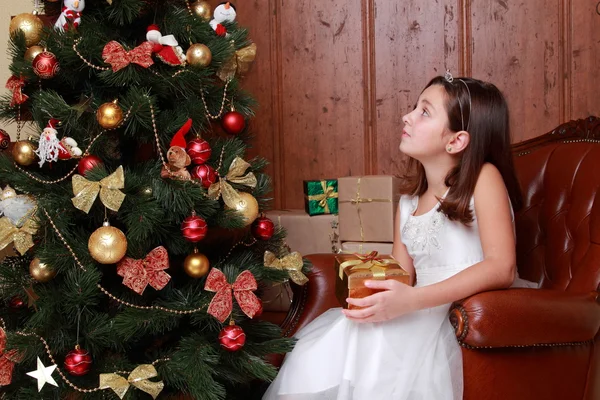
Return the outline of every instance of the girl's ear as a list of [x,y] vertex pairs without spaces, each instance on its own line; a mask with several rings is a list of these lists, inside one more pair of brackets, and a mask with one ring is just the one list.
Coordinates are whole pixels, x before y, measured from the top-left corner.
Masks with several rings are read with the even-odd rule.
[[465,150],[468,145],[469,145],[470,141],[470,134],[466,131],[463,130],[455,133],[452,135],[450,140],[446,146],[446,150],[451,154],[457,154]]

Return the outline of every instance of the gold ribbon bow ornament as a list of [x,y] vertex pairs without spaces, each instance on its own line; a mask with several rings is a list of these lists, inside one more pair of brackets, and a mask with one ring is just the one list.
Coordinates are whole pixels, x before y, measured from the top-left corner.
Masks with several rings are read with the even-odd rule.
[[226,176],[220,178],[218,182],[212,184],[209,188],[208,195],[212,200],[217,200],[221,195],[225,204],[232,209],[236,209],[238,204],[241,200],[238,192],[231,186],[230,182],[232,183],[241,184],[253,188],[255,188],[257,184],[257,180],[255,176],[252,172],[246,173],[247,170],[251,165],[238,156],[232,162]]
[[222,81],[227,81],[235,77],[235,75],[244,76],[249,70],[256,57],[257,47],[255,43],[250,44],[250,45],[237,50],[229,60],[225,61],[221,68],[218,70],[217,74]]
[[80,175],[75,174],[72,179],[73,192],[75,196],[71,200],[76,208],[83,211],[87,214],[90,210],[99,193],[101,202],[108,208],[114,211],[118,211],[126,195],[119,190],[124,188],[124,176],[123,167],[119,166],[117,170],[112,174],[97,182],[90,181]]
[[303,262],[301,254],[298,252],[291,253],[281,258],[277,258],[275,254],[269,251],[265,251],[264,258],[264,267],[287,271],[291,280],[298,285],[302,286],[308,282],[308,279],[304,273],[302,273]]
[[33,241],[33,235],[38,231],[38,225],[36,220],[33,216],[26,220],[22,226],[18,227],[13,224],[7,216],[0,218],[0,251],[9,245],[9,244],[14,242],[15,249],[23,256],[34,244]]
[[99,378],[100,382],[99,387],[102,389],[112,389],[120,399],[123,399],[130,386],[133,386],[149,394],[155,399],[156,399],[164,387],[164,383],[161,381],[157,382],[149,381],[149,379],[157,376],[158,374],[154,366],[150,364],[146,364],[136,367],[126,379],[116,373],[100,374]]

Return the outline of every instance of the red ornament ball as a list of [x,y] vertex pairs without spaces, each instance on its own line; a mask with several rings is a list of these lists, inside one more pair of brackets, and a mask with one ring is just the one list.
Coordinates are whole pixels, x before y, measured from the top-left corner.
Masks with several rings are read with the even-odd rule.
[[8,148],[11,140],[9,135],[5,130],[1,129],[0,130],[0,151]]
[[82,376],[86,374],[90,371],[92,364],[92,359],[88,351],[82,349],[77,345],[76,348],[67,354],[65,358],[64,367],[66,371],[75,376]]
[[86,155],[79,160],[78,167],[78,173],[83,176],[86,176],[86,173],[95,167],[103,165],[103,161],[97,156],[93,155]]
[[50,79],[56,76],[56,75],[60,70],[60,65],[57,58],[52,52],[44,51],[35,57],[32,63],[34,73],[43,79]]
[[18,296],[15,296],[11,298],[9,302],[9,307],[12,309],[19,309],[24,307],[25,306],[25,302],[22,298]]
[[191,242],[198,242],[205,238],[208,228],[208,226],[203,218],[193,215],[184,220],[181,227],[182,233],[185,239]]
[[193,164],[204,164],[210,157],[212,153],[212,150],[209,143],[205,140],[198,138],[190,141],[187,146],[186,151],[190,157]]
[[259,217],[252,223],[251,230],[253,235],[258,239],[265,240],[269,240],[273,236],[275,227],[273,222],[269,218],[265,217]]
[[208,188],[217,181],[217,174],[215,170],[209,165],[203,164],[204,165],[199,165],[192,168],[191,173],[192,178],[200,181],[203,187]]
[[222,347],[231,352],[237,351],[241,349],[245,344],[246,336],[242,328],[236,325],[228,325],[222,329],[219,335],[219,341]]
[[231,111],[224,114],[222,118],[221,124],[223,129],[228,133],[232,135],[236,135],[240,133],[244,130],[246,123],[243,115],[236,111]]

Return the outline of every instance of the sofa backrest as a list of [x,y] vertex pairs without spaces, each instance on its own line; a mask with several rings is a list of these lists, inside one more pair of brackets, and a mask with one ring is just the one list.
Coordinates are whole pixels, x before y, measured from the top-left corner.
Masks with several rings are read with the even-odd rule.
[[581,120],[571,121],[542,136],[514,146],[515,164],[524,199],[523,209],[516,214],[517,248],[517,260],[520,276],[541,283],[542,288],[547,288],[571,291],[588,291],[597,289],[600,281],[600,118],[591,117]]

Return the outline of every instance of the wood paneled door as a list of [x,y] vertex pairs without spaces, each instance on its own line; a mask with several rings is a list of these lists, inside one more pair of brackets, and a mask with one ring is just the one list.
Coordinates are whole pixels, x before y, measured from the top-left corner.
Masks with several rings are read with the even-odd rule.
[[302,180],[369,174],[399,174],[404,161],[398,150],[403,114],[410,110],[427,81],[449,69],[456,75],[464,75],[493,82],[505,93],[510,107],[513,138],[515,142],[541,135],[562,122],[591,115],[600,115],[600,2],[589,0],[504,0],[476,1],[472,0],[400,1],[376,0],[246,0],[236,4],[239,22],[248,28],[258,47],[257,61],[243,83],[245,88],[255,95],[260,105],[252,126],[256,138],[252,152],[271,160],[269,171],[274,181],[274,208],[303,208]]

